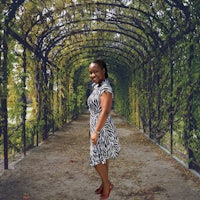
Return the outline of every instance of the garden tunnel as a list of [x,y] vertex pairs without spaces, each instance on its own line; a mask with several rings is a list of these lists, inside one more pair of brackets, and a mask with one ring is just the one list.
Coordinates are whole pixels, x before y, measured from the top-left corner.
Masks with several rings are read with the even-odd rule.
[[190,1],[184,0],[155,0],[151,1],[143,0],[100,0],[96,1],[84,0],[46,0],[42,1],[34,0],[2,0],[0,6],[1,10],[0,19],[0,44],[0,66],[1,70],[0,83],[0,118],[1,122],[0,131],[0,153],[4,160],[4,168],[8,169],[8,158],[21,151],[26,154],[27,149],[36,145],[42,140],[47,139],[48,135],[83,112],[86,107],[86,99],[91,86],[88,74],[88,66],[91,61],[97,58],[104,59],[108,65],[109,77],[114,89],[114,110],[138,128],[143,130],[153,141],[163,146],[173,155],[187,162],[189,167],[200,173],[200,92],[199,88],[200,80],[199,66],[200,62],[199,26],[200,22],[200,2],[195,0]]

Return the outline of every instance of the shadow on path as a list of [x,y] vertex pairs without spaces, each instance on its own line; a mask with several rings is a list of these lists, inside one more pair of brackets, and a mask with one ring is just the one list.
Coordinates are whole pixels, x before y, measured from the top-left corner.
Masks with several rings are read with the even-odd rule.
[[[99,186],[100,182],[99,178],[93,168],[89,166],[88,161],[89,147],[88,134],[89,126],[88,128],[89,117],[88,113],[84,113],[78,119],[67,125],[53,135],[41,145],[30,151],[27,156],[15,165],[14,169],[6,170],[0,177],[0,200],[92,200],[96,200],[100,197],[93,192]],[[113,114],[113,119],[118,130],[121,144],[121,152],[118,159],[110,162],[110,178],[114,185],[114,188],[110,196],[110,200],[200,200],[200,180],[165,153],[149,141],[136,129],[128,124],[116,115]]]

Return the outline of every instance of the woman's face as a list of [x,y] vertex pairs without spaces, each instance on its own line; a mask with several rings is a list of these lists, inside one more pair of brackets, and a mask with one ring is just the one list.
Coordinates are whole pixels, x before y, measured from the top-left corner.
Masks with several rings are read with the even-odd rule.
[[90,77],[94,83],[98,83],[96,84],[100,83],[105,80],[105,71],[104,67],[103,69],[96,63],[92,63],[89,65],[89,69]]

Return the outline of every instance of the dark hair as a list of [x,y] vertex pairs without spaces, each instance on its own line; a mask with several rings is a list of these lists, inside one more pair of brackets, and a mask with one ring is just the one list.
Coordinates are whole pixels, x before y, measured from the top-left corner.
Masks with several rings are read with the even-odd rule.
[[91,63],[96,63],[97,64],[102,68],[100,69],[105,69],[105,76],[106,80],[108,77],[107,66],[105,62],[103,61],[105,60],[96,59],[98,60],[95,60]]

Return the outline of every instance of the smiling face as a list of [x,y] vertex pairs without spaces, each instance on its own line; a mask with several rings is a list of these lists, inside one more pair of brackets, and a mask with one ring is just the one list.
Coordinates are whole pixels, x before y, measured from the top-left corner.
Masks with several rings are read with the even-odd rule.
[[97,63],[92,63],[89,65],[89,69],[90,77],[91,78],[93,82],[98,84],[105,80],[105,69],[100,67]]

